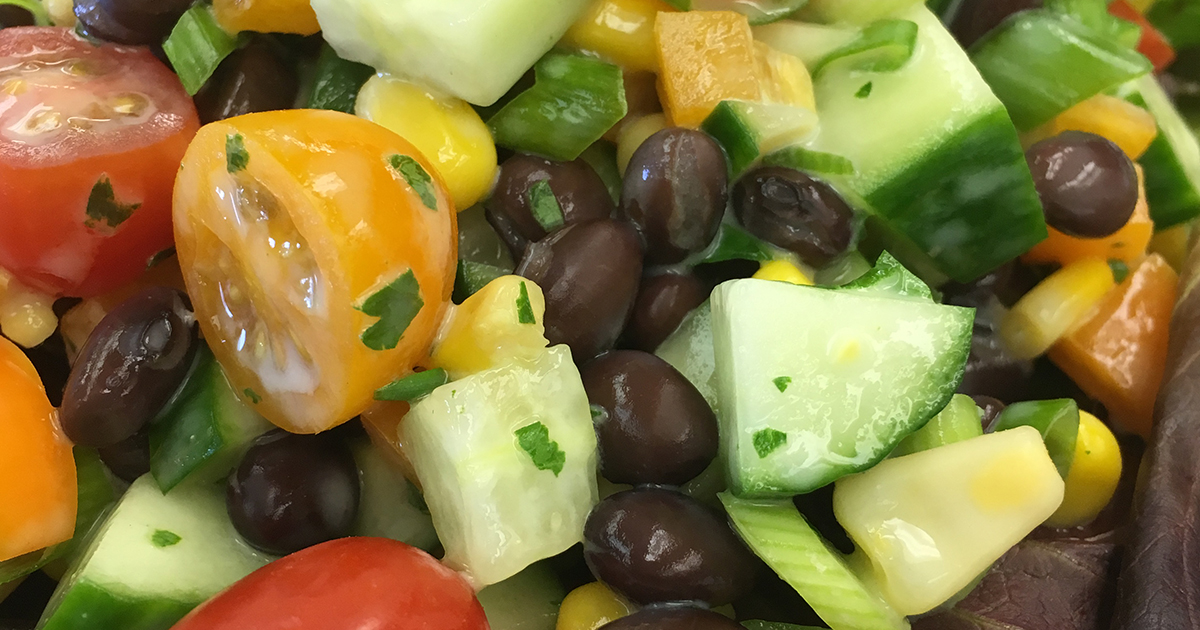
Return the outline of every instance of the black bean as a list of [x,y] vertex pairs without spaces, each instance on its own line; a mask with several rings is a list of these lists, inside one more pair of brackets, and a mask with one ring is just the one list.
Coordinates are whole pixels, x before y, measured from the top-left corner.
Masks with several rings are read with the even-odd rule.
[[278,429],[257,438],[228,480],[226,498],[228,512],[235,528],[252,546],[268,553],[283,555],[326,541],[350,535],[360,500],[360,485],[357,466],[352,454],[342,441],[325,435],[294,435]]
[[1139,195],[1137,174],[1133,164],[1124,151],[1108,139],[1086,132],[1068,131],[1034,144],[1025,154],[1049,225],[1067,234],[1085,238],[1098,238],[1111,235],[1126,224],[1134,211]]
[[686,314],[707,300],[709,292],[708,287],[693,272],[678,273],[666,272],[643,278],[627,330],[630,342],[634,347],[651,353],[679,326]]
[[647,242],[647,259],[650,264],[669,264],[678,262],[708,246],[715,237],[727,204],[728,194],[728,166],[722,149],[711,137],[701,131],[679,128],[668,128],[655,133],[642,143],[633,154],[625,172],[621,202],[622,213],[637,227]]
[[600,630],[746,630],[743,626],[720,614],[705,609],[682,605],[674,605],[645,609],[602,626]]
[[165,40],[181,16],[192,4],[192,0],[75,0],[74,11],[78,21],[77,29],[87,36],[122,44],[135,45],[159,44]]
[[31,348],[23,348],[24,353],[34,366],[42,382],[50,403],[56,406],[61,405],[65,388],[70,376],[71,368],[63,337],[57,332],[35,347]]
[[963,0],[950,22],[950,29],[963,47],[968,48],[1010,16],[1020,11],[1043,6],[1043,0]]
[[632,350],[619,350],[606,353],[584,365],[581,375],[590,402],[600,414],[595,419],[600,452],[601,474],[613,483],[681,485],[700,474],[716,457],[718,446],[718,427],[715,415],[703,396],[686,378],[667,362],[649,353]]
[[816,267],[821,267],[846,250],[853,240],[855,223],[853,210],[832,187],[799,171],[783,167],[762,167],[747,173],[735,186],[733,194],[733,207],[738,219],[749,232],[768,242],[797,254],[805,262]]
[[641,604],[676,601],[700,601],[715,606],[726,605],[751,590],[760,564],[731,529],[724,515],[680,492],[656,487],[643,487],[614,494],[600,502],[588,517],[584,531],[584,552],[589,566],[597,577],[615,590]]
[[991,432],[994,423],[1006,406],[1003,402],[993,397],[985,395],[974,395],[972,398],[977,406],[981,409],[981,423],[985,432]]
[[495,192],[487,204],[487,218],[509,247],[515,257],[521,257],[529,243],[540,240],[555,229],[557,222],[552,205],[544,207],[550,210],[549,214],[535,214],[532,202],[546,203],[545,192],[547,185],[561,214],[561,227],[571,224],[610,218],[615,207],[603,181],[590,165],[580,159],[569,162],[560,162],[518,153],[501,164]]
[[568,226],[531,245],[515,273],[535,281],[544,291],[546,303],[545,321],[546,335],[551,344],[565,343],[570,346],[576,362],[581,363],[613,347],[631,313],[642,270],[642,254],[640,242],[634,228],[625,221],[602,220]]
[[291,109],[294,105],[299,85],[296,73],[273,46],[262,39],[256,39],[249,45],[233,53],[221,63],[214,75],[195,99],[201,121],[205,124],[250,113]]
[[97,447],[111,446],[134,435],[154,417],[171,398],[186,376],[198,344],[194,314],[186,295],[175,289],[159,287],[145,290],[117,306],[102,319],[86,341],[72,370],[66,388],[60,413],[60,422],[65,433],[76,444]]
[[133,436],[111,446],[99,448],[98,453],[101,460],[115,476],[130,483],[150,471],[150,448],[148,435],[147,431],[140,431]]

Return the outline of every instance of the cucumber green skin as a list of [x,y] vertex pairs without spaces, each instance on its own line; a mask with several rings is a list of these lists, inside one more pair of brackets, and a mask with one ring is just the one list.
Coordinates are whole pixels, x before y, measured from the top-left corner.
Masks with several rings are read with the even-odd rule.
[[891,456],[898,457],[954,443],[982,435],[983,431],[979,409],[970,397],[962,394],[955,394],[946,408],[920,430],[911,434],[896,447]]
[[1147,12],[1146,16],[1171,42],[1178,49],[1200,45],[1200,4],[1192,0],[1157,0]]
[[1071,467],[1075,453],[1079,422],[1079,411],[1076,401],[1069,399],[1058,399],[1054,400],[1020,402],[1007,406],[996,420],[994,431],[1006,430],[1022,426],[1032,426],[1042,434],[1047,450],[1061,477],[1065,480]]
[[82,580],[75,583],[62,600],[54,615],[45,621],[39,630],[167,630],[194,608],[203,601],[184,602],[160,598],[132,598],[117,596],[101,586],[86,580]]
[[858,278],[842,286],[841,290],[846,290],[914,298],[933,302],[932,293],[928,286],[906,268],[888,252],[883,251],[874,267]]
[[[1196,138],[1152,77],[1132,82],[1119,90],[1129,102],[1151,111],[1159,122],[1157,135],[1146,151],[1137,161],[1143,166],[1146,198],[1156,230],[1166,229],[1189,221],[1200,214],[1200,173],[1188,168],[1180,157],[1180,152],[1195,151]],[[1160,92],[1147,101],[1142,89]]]
[[758,135],[745,119],[739,115],[734,106],[729,101],[721,101],[702,123],[701,129],[713,137],[724,149],[729,162],[730,179],[736,178],[758,159],[760,152]]

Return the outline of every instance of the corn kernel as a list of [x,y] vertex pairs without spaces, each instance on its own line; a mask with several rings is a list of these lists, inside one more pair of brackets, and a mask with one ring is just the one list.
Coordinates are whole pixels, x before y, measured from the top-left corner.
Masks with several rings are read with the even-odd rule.
[[233,33],[245,31],[291,33],[303,35],[312,35],[320,30],[316,15],[310,5],[309,0],[214,0],[213,9],[216,20],[226,31]]
[[595,0],[581,18],[567,31],[560,44],[567,47],[590,53],[621,66],[626,70],[656,72],[658,67],[654,35],[654,25],[658,12],[674,12],[674,8],[660,0]]
[[1092,414],[1080,410],[1080,419],[1074,459],[1065,482],[1065,492],[1062,504],[1046,523],[1053,527],[1075,527],[1092,521],[1111,500],[1116,490],[1122,471],[1122,458],[1118,442],[1109,428]]
[[32,291],[12,281],[4,293],[0,307],[0,332],[17,344],[27,348],[35,347],[51,336],[57,327],[58,320],[52,309],[53,297]]
[[545,302],[542,290],[532,281],[512,275],[495,279],[452,311],[432,353],[432,366],[446,369],[452,378],[456,379],[500,365],[514,358],[533,358],[549,344],[544,335],[544,320]]
[[1100,259],[1084,259],[1066,266],[1045,279],[1021,299],[1002,319],[999,331],[1001,337],[1014,357],[1021,359],[1032,359],[1042,354],[1059,339],[1086,321],[1089,313],[1115,285],[1112,271],[1107,262]]
[[619,134],[617,142],[617,164],[620,173],[624,174],[633,154],[642,143],[651,136],[667,126],[666,116],[662,114],[652,114],[630,122],[623,126]]
[[811,75],[803,62],[795,56],[780,52],[761,42],[755,42],[755,49],[763,101],[768,103],[783,104],[807,108],[815,112],[817,108]]
[[560,607],[555,630],[595,630],[613,621],[629,615],[633,612],[633,607],[601,582],[593,582],[574,589],[563,601]]
[[759,279],[786,282],[793,284],[810,286],[814,284],[811,278],[790,261],[781,259],[763,262],[760,268],[752,277]]
[[60,27],[74,27],[76,23],[76,17],[74,11],[74,0],[42,0],[43,4],[47,11],[53,24]]

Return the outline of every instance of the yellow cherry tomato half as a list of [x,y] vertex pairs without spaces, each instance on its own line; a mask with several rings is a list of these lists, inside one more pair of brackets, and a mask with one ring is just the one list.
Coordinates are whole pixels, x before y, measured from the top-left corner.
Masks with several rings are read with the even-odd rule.
[[276,425],[296,433],[315,433],[337,425],[363,412],[373,401],[374,390],[407,373],[426,357],[452,291],[457,255],[456,216],[439,176],[411,144],[383,127],[350,115],[329,111],[293,110],[246,115],[204,126],[188,149],[174,191],[174,220],[179,261],[204,336],[244,400]]

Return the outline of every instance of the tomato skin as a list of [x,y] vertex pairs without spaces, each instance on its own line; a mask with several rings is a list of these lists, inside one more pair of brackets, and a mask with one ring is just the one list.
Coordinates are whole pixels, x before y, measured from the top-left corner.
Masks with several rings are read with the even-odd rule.
[[369,628],[377,630],[490,630],[484,612],[467,580],[419,549],[384,538],[345,538],[311,547],[276,561],[252,573],[195,610],[172,628],[178,630],[355,630]]
[[[0,30],[0,58],[24,58],[48,62],[75,58],[94,64],[108,74],[73,76],[71,86],[94,99],[132,92],[148,97],[157,111],[135,124],[64,131],[49,142],[24,144],[0,131],[0,264],[27,285],[52,294],[88,297],[111,291],[143,274],[151,257],[172,245],[171,200],[174,178],[186,148],[200,126],[195,108],[176,76],[146,48],[90,44],[65,28],[25,27]],[[103,177],[109,179],[117,202],[141,205],[115,227],[89,220],[86,210],[94,188]],[[0,119],[7,127],[33,100],[22,103],[20,98],[0,91]],[[57,92],[49,91],[45,102],[54,107]],[[22,74],[0,76],[1,83]]]

